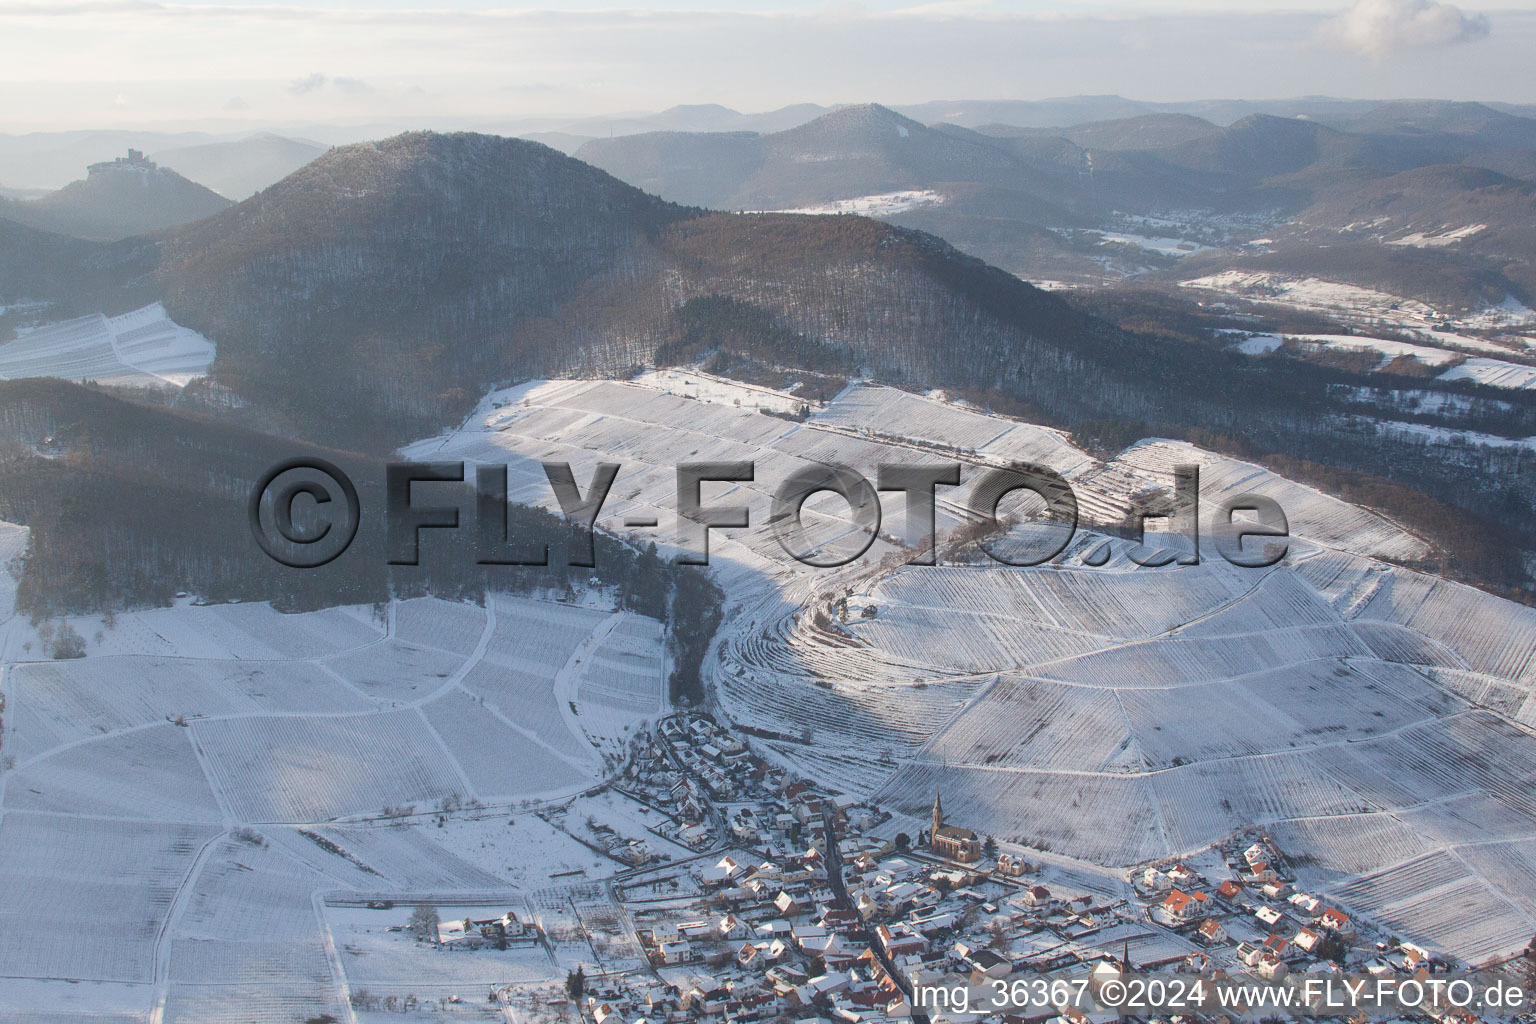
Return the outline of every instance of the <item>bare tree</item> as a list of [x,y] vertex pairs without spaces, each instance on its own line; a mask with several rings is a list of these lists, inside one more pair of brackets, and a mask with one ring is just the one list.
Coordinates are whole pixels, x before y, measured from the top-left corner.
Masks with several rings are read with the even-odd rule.
[[436,938],[438,926],[440,922],[439,913],[436,907],[428,904],[422,904],[415,907],[408,922],[408,929],[421,940],[431,940]]
[[86,655],[86,642],[72,624],[66,621],[60,626],[53,640],[52,657],[57,660],[81,658]]

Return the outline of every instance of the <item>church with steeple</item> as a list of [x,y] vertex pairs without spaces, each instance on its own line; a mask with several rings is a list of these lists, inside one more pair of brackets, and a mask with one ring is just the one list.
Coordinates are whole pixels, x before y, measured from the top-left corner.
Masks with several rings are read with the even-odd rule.
[[939,856],[965,863],[974,863],[981,859],[981,845],[976,833],[969,829],[945,824],[940,795],[936,792],[932,810],[932,826],[929,845],[931,852]]

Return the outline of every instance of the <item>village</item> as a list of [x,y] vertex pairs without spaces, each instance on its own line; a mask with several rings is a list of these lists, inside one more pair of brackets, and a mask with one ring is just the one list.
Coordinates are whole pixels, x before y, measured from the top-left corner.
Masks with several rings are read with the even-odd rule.
[[[493,994],[522,1020],[542,1018],[610,1024],[698,1021],[812,1021],[875,1024],[888,1020],[1100,1024],[1122,1017],[1091,998],[1106,978],[1150,975],[1254,981],[1303,988],[1308,980],[1362,976],[1420,978],[1464,968],[1354,918],[1348,910],[1295,887],[1291,856],[1261,829],[1250,829],[1193,858],[1140,866],[1113,896],[1048,863],[1033,863],[946,817],[939,793],[926,826],[909,835],[883,810],[819,788],[758,757],[747,742],[707,716],[683,714],[663,720],[655,734],[638,737],[615,791],[670,815],[656,835],[698,853],[674,856],[598,823],[589,827],[627,868],[611,879],[611,894],[626,912],[644,958],[629,968],[567,974],[562,990],[528,1003],[527,992],[511,986]],[[539,939],[537,926],[510,913],[499,918],[442,922],[437,945],[498,948]],[[983,993],[1032,992],[1049,998],[1000,1007]],[[1479,1017],[1448,1006],[1417,1018],[1470,1024]],[[1223,1015],[1185,1013],[1124,1019],[1223,1020]],[[1520,959],[1503,967],[1511,979],[1525,983],[1529,966]]]

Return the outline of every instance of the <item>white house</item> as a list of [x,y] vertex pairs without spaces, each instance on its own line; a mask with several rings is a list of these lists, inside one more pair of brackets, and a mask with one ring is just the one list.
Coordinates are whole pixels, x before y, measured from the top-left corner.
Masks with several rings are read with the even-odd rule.
[[1309,954],[1313,953],[1321,942],[1321,936],[1316,932],[1307,928],[1301,928],[1291,940],[1296,947]]
[[1265,953],[1258,962],[1257,969],[1260,977],[1270,981],[1276,981],[1286,976],[1289,972],[1287,964],[1277,956],[1272,953]]
[[687,963],[693,959],[693,949],[690,943],[685,940],[680,940],[675,942],[664,943],[659,948],[660,955],[663,963],[670,965]]
[[1208,917],[1197,929],[1197,934],[1203,941],[1213,944],[1225,942],[1227,937],[1227,932],[1218,920]]
[[1323,908],[1320,900],[1306,893],[1297,891],[1288,896],[1288,902],[1295,906],[1303,913],[1309,916],[1314,917],[1321,913]]
[[1209,895],[1201,892],[1187,893],[1175,888],[1169,894],[1161,904],[1162,911],[1171,923],[1180,924],[1194,920],[1204,915],[1210,903]]
[[1349,916],[1335,909],[1329,908],[1324,911],[1319,919],[1319,926],[1345,936],[1352,934],[1353,929]]
[[722,885],[737,878],[744,871],[743,866],[727,855],[715,864],[704,868],[699,875],[700,883],[707,885]]

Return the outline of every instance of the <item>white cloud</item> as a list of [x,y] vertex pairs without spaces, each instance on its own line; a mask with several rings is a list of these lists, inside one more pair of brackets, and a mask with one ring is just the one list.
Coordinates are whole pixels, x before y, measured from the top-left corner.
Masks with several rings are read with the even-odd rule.
[[1487,36],[1490,29],[1487,17],[1479,13],[1464,11],[1455,5],[1434,0],[1357,0],[1350,9],[1324,22],[1319,28],[1318,38],[1326,44],[1376,59],[1404,50],[1434,48],[1468,42]]
[[364,80],[355,77],[331,76],[318,72],[313,72],[308,75],[290,82],[286,89],[291,96],[301,97],[317,94],[328,88],[333,89],[341,93],[356,96],[373,92],[372,87]]
[[[786,0],[784,13],[734,13],[717,8],[767,0],[655,0],[648,12],[623,7],[643,0],[570,0],[594,9],[531,10],[551,0],[346,0],[312,0],[201,0],[191,3],[132,0],[0,0],[0,132],[156,122],[195,128],[242,113],[224,104],[239,95],[267,126],[321,121],[515,129],[543,118],[562,124],[580,116],[711,101],[751,112],[803,101],[912,103],[934,99],[1023,99],[1110,92],[1145,100],[1177,100],[1235,94],[1257,99],[1317,93],[1371,98],[1426,97],[1536,102],[1530,55],[1536,48],[1536,0],[1454,0],[1499,11],[1496,32],[1479,45],[1438,50],[1433,61],[1340,59],[1316,38],[1323,20],[1357,26],[1353,37],[1336,24],[1329,31],[1368,53],[1482,33],[1482,18],[1427,4],[1386,4],[1388,28],[1371,28],[1370,3],[1337,17],[1353,0],[1254,0],[1254,4],[1287,3],[1281,14],[1216,0],[993,0],[967,15],[939,0],[861,0],[866,14],[832,0]],[[120,112],[106,102],[118,90],[133,101]],[[1116,13],[1076,14],[1077,6]]]
[[288,87],[289,93],[296,96],[307,95],[318,91],[324,87],[328,79],[323,73],[315,72],[303,78],[293,81]]

